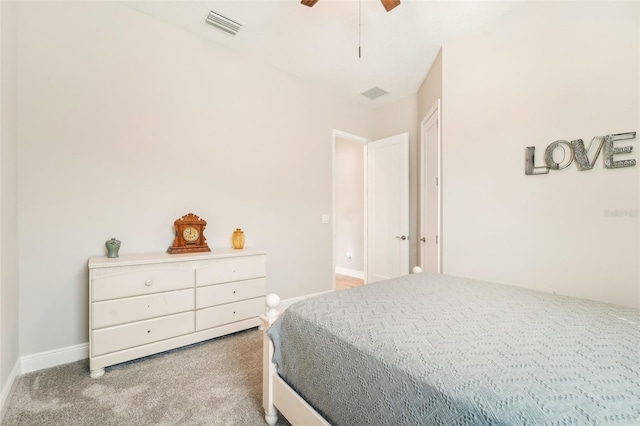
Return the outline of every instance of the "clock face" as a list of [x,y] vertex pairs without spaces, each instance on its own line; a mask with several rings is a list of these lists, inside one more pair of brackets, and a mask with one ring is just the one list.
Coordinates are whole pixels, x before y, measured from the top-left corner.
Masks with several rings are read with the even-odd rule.
[[199,231],[195,228],[191,226],[184,228],[182,235],[183,233],[183,235],[184,240],[188,243],[192,243],[196,241],[198,239],[199,235]]

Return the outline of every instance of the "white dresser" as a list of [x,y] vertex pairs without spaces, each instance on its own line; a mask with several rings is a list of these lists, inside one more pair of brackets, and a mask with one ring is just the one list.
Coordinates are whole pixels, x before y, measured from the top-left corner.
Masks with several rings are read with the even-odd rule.
[[258,317],[264,311],[266,287],[266,252],[254,250],[218,249],[209,253],[130,255],[117,258],[93,257],[89,259],[89,317],[90,371],[93,378],[102,376],[107,366],[138,358],[257,326],[261,323]]

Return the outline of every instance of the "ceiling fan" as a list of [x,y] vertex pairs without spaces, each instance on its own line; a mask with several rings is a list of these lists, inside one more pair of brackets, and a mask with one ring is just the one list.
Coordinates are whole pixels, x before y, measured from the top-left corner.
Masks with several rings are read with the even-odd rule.
[[[380,0],[387,12],[391,11],[393,9],[400,4],[400,0]],[[311,7],[316,4],[318,0],[301,0],[301,4],[302,4],[306,6]]]

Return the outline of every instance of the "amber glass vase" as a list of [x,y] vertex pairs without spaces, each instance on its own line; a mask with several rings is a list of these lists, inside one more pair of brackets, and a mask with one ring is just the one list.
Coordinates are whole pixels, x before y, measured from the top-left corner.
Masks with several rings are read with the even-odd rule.
[[242,249],[244,248],[245,240],[245,236],[243,232],[240,228],[238,228],[233,232],[232,241],[232,245],[234,249]]

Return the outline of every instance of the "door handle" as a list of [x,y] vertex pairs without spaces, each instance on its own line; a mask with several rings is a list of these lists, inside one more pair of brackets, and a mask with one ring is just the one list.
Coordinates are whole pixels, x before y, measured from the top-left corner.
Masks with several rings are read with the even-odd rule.
[[395,238],[403,240],[407,240],[410,238],[407,236],[403,235],[401,236],[396,236]]
[[423,237],[419,239],[421,240],[419,241],[426,242],[426,238],[424,237]]

